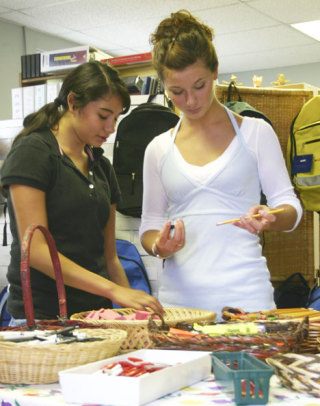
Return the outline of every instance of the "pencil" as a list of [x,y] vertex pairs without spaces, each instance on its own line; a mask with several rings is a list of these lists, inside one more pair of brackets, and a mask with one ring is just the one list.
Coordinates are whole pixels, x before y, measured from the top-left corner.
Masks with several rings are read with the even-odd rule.
[[[216,223],[216,225],[220,225],[229,224],[237,222],[241,220],[240,218],[233,218],[235,219],[231,219],[224,221]],[[277,209],[269,210],[267,213],[273,214],[283,212],[284,210],[284,208],[281,208]],[[259,213],[251,216],[253,218],[257,218],[261,216]]]

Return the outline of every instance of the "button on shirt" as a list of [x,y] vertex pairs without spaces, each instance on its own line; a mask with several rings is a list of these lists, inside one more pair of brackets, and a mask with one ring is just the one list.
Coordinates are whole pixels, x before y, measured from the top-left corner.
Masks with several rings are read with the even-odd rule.
[[[104,256],[104,229],[110,214],[110,205],[118,202],[120,197],[119,187],[111,164],[107,158],[103,156],[103,150],[99,148],[86,148],[89,159],[89,173],[88,177],[81,173],[67,156],[60,152],[56,139],[50,129],[22,137],[15,143],[8,155],[1,169],[1,182],[4,187],[14,184],[24,185],[39,189],[46,193],[46,203],[49,229],[55,241],[59,252],[78,264],[91,271],[107,278],[107,271]],[[10,196],[8,193],[8,209],[13,240],[11,251],[11,260],[8,271],[8,277],[11,293],[8,304],[9,312],[16,318],[24,317],[23,303],[20,280],[20,245]],[[58,313],[55,282],[40,272],[31,269],[31,279],[36,317],[40,318],[55,317]],[[76,312],[110,306],[110,302],[106,299],[66,286],[68,314]]]

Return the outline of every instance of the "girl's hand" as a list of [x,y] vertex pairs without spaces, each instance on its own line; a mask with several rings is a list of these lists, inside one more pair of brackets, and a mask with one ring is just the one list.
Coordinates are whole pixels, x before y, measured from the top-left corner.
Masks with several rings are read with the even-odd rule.
[[174,225],[173,230],[171,227],[171,222],[169,221],[165,223],[163,227],[153,245],[153,253],[158,254],[162,258],[166,258],[171,256],[178,251],[182,249],[185,243],[185,233],[184,224],[182,220],[177,220]]
[[163,308],[159,301],[154,297],[140,290],[128,288],[123,287],[119,285],[115,285],[109,298],[115,303],[123,307],[128,307],[133,308],[137,310],[149,310],[155,313],[163,315],[164,311]]
[[[263,205],[258,205],[251,208],[246,215],[242,216],[239,222],[234,223],[235,226],[245,229],[253,234],[258,234],[263,231],[270,229],[270,224],[276,221],[276,216],[273,214],[267,213],[272,209],[267,206]],[[251,217],[256,214],[259,214],[259,217]]]

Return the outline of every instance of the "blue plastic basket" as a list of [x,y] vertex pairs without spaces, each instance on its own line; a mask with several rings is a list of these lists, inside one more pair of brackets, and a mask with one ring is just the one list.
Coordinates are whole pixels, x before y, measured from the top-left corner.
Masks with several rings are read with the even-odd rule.
[[213,370],[216,380],[227,381],[233,384],[234,388],[235,402],[237,405],[256,404],[265,404],[268,402],[269,394],[269,385],[271,376],[274,372],[273,368],[262,361],[247,353],[243,352],[212,352],[212,360]]

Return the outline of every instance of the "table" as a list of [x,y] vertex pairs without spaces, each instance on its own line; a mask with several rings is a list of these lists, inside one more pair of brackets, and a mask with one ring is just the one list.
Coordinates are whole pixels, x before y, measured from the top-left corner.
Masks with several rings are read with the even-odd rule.
[[[148,404],[150,406],[217,406],[221,405],[229,406],[236,405],[233,401],[233,392],[227,390],[225,386],[220,382],[216,381],[212,374],[210,377],[202,381],[173,393]],[[0,396],[1,406],[74,406],[76,405],[64,402],[59,383],[47,385],[8,385],[0,384]],[[281,386],[277,377],[273,376],[270,381],[269,405],[278,406],[288,405],[297,406],[320,406],[320,398],[315,398],[308,395],[292,391]],[[80,406],[103,406],[95,404],[76,404]]]

